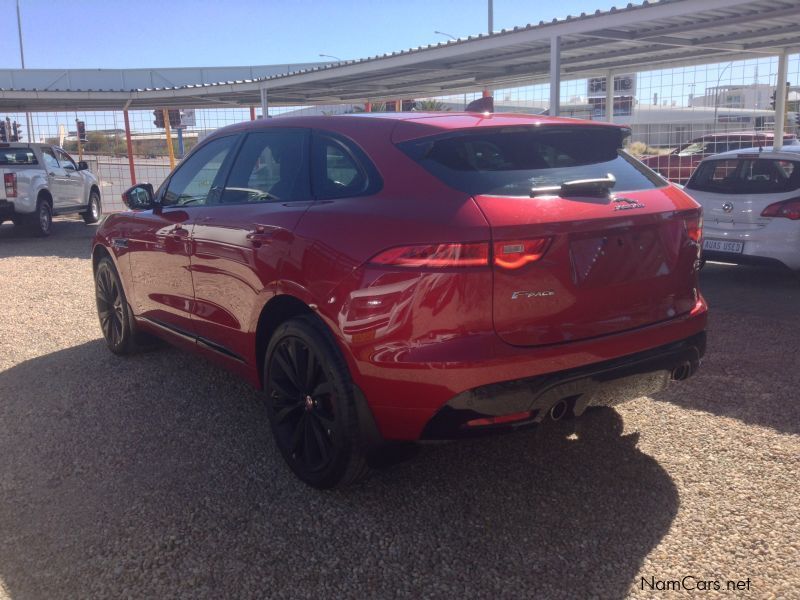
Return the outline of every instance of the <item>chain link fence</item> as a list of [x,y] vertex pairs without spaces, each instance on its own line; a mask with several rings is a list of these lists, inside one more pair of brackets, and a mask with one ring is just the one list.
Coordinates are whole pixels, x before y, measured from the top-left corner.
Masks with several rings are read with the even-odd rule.
[[[777,76],[778,57],[763,58],[633,73],[616,73],[612,122],[629,126],[633,130],[628,150],[673,180],[683,183],[702,156],[733,149],[771,144],[774,119],[773,103]],[[0,118],[20,123],[22,139],[61,145],[78,160],[80,154],[100,180],[105,212],[124,209],[120,194],[132,184],[123,111],[46,112],[2,114]],[[160,185],[171,169],[165,129],[157,127],[154,109],[129,111],[130,143],[136,181]],[[400,101],[402,110],[459,111],[482,94],[483,89],[432,98],[407,98],[367,103],[269,107],[268,117],[395,111]],[[261,107],[198,109],[186,106],[185,111],[192,114],[183,128],[171,130],[172,151],[177,162],[208,134],[223,126],[260,117]],[[607,121],[605,73],[595,78],[563,81],[560,90],[562,116]],[[519,87],[492,89],[496,111],[546,114],[549,108],[549,84],[545,83]],[[797,134],[800,93],[800,55],[789,56],[786,133],[789,144]],[[77,121],[85,123],[85,140],[78,146]]]

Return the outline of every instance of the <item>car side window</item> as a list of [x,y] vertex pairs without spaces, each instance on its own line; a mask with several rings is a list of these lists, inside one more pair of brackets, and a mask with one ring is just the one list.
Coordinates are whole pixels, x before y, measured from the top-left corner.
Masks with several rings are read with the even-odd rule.
[[304,129],[282,128],[275,128],[268,131],[256,132],[248,134],[232,165],[225,187],[219,199],[219,204],[238,204],[247,203],[304,201],[311,199],[309,165],[309,131]]
[[77,167],[74,162],[68,154],[60,149],[56,149],[58,161],[63,169],[69,170],[76,171]]
[[380,178],[376,170],[364,153],[353,144],[334,136],[325,134],[316,134],[314,138],[313,177],[315,195],[320,199],[328,199],[368,195],[377,192],[381,184]]
[[52,150],[49,148],[42,147],[41,149],[43,161],[45,165],[46,169],[56,169],[61,168]]
[[237,142],[237,136],[227,136],[208,142],[190,156],[177,169],[169,180],[161,202],[162,206],[206,205],[212,188],[219,185],[220,172],[226,158]]

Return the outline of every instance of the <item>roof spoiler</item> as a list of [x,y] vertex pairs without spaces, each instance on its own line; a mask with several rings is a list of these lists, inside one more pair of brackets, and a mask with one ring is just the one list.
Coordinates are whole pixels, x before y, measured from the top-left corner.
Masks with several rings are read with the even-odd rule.
[[494,112],[494,104],[492,96],[485,96],[469,103],[465,108],[465,112],[492,113]]

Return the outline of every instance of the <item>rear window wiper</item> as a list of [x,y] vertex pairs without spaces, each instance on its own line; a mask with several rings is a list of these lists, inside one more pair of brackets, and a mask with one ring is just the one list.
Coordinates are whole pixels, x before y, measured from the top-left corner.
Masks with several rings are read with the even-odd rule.
[[533,187],[530,191],[530,198],[547,195],[557,195],[564,196],[568,195],[597,196],[601,197],[608,195],[610,191],[616,184],[616,179],[613,174],[608,173],[606,178],[584,179],[567,181],[555,186],[549,186]]

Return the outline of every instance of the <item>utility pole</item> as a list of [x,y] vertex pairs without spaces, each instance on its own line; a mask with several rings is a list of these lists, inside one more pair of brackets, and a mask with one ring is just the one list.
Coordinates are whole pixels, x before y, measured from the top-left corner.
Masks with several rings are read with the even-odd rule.
[[492,35],[493,29],[493,0],[488,0],[488,33]]
[[[20,4],[18,0],[16,2],[16,8],[18,29],[19,45],[21,63],[21,67],[24,71],[25,67],[22,33],[21,22]],[[26,119],[28,130],[28,140],[31,142],[35,141],[32,122],[32,117],[30,112],[26,112]]]

